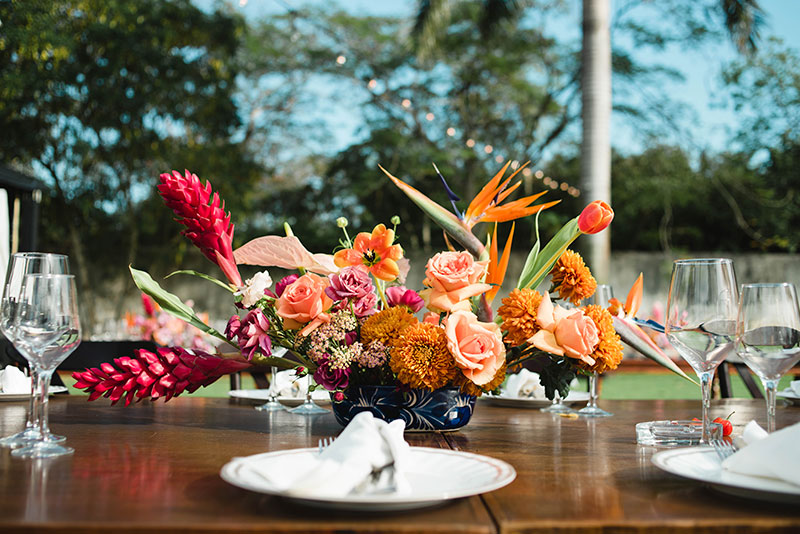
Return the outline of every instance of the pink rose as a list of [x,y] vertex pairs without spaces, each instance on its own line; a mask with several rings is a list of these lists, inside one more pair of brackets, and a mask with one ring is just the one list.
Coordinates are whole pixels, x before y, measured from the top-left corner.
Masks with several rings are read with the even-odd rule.
[[426,277],[423,282],[428,288],[420,292],[420,296],[424,299],[429,309],[433,311],[448,312],[460,309],[469,309],[469,303],[466,299],[479,295],[491,289],[491,285],[479,282],[486,274],[488,261],[476,262],[469,252],[441,252],[430,258],[426,266]]
[[294,330],[304,326],[299,335],[307,335],[321,324],[330,321],[330,317],[326,312],[332,306],[333,302],[325,293],[325,289],[328,285],[328,280],[312,273],[307,273],[286,287],[276,302],[276,313],[283,318],[283,329]]
[[445,330],[449,349],[456,363],[466,377],[479,386],[490,382],[505,361],[505,350],[499,325],[492,322],[487,323],[479,322],[473,313],[459,310],[450,314],[444,322]]
[[548,293],[546,292],[537,311],[537,322],[542,329],[532,336],[528,341],[537,348],[549,353],[581,360],[592,366],[596,361],[590,356],[599,343],[599,333],[597,327],[591,318],[587,316],[579,309],[572,309],[568,310],[557,305],[553,305]]
[[357,300],[365,296],[370,293],[374,293],[374,286],[368,273],[356,267],[349,266],[342,269],[337,273],[329,275],[330,284],[325,290],[326,295],[335,300]]
[[417,312],[425,305],[423,299],[414,291],[403,286],[393,286],[388,288],[387,288],[385,292],[388,304],[391,307],[403,305],[409,308],[413,314]]
[[355,316],[360,318],[369,316],[377,312],[376,305],[377,307],[378,298],[375,293],[369,293],[354,301],[352,309]]

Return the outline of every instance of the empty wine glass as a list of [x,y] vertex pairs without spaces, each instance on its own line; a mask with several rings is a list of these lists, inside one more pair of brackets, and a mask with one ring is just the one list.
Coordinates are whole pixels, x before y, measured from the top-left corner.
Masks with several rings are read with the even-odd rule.
[[670,342],[680,355],[691,365],[701,382],[702,394],[702,428],[701,443],[708,443],[710,436],[710,411],[711,383],[716,369],[733,348],[738,302],[737,288],[732,260],[721,258],[678,260],[674,262],[669,290],[665,331]]
[[563,400],[558,390],[556,390],[552,401],[550,406],[545,407],[540,409],[541,412],[556,414],[565,414],[578,413],[574,409],[563,403]]
[[255,409],[259,411],[265,411],[270,412],[287,410],[278,400],[277,394],[278,390],[276,379],[277,377],[277,371],[275,366],[271,366],[270,369],[271,374],[267,402],[261,405],[256,406]]
[[48,392],[51,377],[56,368],[80,343],[80,325],[77,304],[77,295],[74,276],[59,274],[29,274],[24,278],[13,320],[15,341],[31,364],[39,369],[36,386],[41,396],[41,407],[39,419],[39,439],[30,444],[12,451],[13,456],[29,458],[44,458],[73,453],[74,449],[60,445],[50,438],[48,419]]
[[316,404],[312,399],[311,384],[311,375],[306,373],[306,393],[304,402],[300,405],[287,411],[291,413],[303,415],[311,415],[328,413],[328,410],[325,409]]
[[[32,252],[14,253],[9,261],[0,309],[0,330],[21,354],[23,350],[15,343],[13,319],[25,275],[38,273],[69,274],[68,259],[66,255]],[[29,361],[29,367],[31,378],[31,393],[29,403],[28,419],[24,430],[13,435],[0,439],[0,446],[14,448],[23,446],[32,441],[40,438],[39,432],[38,417],[39,406],[37,384],[38,369],[35,364],[30,364],[29,358],[23,352],[23,356]],[[63,441],[65,437],[52,435],[51,441]]]
[[764,385],[767,408],[767,432],[775,432],[776,391],[779,380],[800,358],[800,310],[794,285],[786,283],[775,284],[746,284],[742,286],[737,322],[735,346],[736,352],[753,372],[758,375]]
[[[599,397],[598,391],[599,373],[595,370],[589,377],[589,400],[586,406],[577,411],[580,415],[590,417],[605,417],[612,416],[613,414],[597,406],[597,401]],[[593,304],[608,307],[610,300],[614,297],[612,287],[609,285],[602,284],[597,286],[596,290],[593,296],[586,300],[588,305]]]

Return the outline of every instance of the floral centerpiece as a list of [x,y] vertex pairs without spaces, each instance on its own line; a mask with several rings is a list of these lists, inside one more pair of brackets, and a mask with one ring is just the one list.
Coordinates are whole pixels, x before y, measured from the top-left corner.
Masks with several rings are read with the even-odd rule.
[[[613,219],[613,210],[602,201],[592,202],[541,248],[537,237],[517,283],[493,315],[492,303],[506,275],[514,227],[500,255],[497,240],[497,224],[533,215],[557,203],[533,204],[541,194],[503,203],[519,184],[508,187],[516,172],[504,179],[508,164],[475,197],[464,212],[451,213],[409,185],[386,173],[392,181],[443,228],[455,246],[428,259],[422,288],[418,292],[403,285],[410,266],[397,239],[398,218],[350,238],[345,217],[337,220],[343,235],[334,254],[312,254],[286,225],[286,236],[263,236],[232,250],[234,226],[218,194],[191,172],[162,174],[158,190],[185,229],[182,233],[222,270],[227,282],[193,271],[177,271],[203,278],[229,291],[239,312],[231,317],[223,333],[212,328],[178,297],[166,291],[145,272],[130,268],[135,284],[165,311],[208,334],[239,348],[237,353],[211,353],[198,348],[166,347],[150,352],[145,350],[75,374],[76,387],[90,391],[90,401],[102,396],[127,404],[146,398],[169,398],[208,384],[227,374],[256,366],[295,368],[299,377],[310,373],[317,384],[331,392],[337,417],[343,422],[363,408],[388,418],[400,417],[421,429],[459,426],[469,419],[476,396],[498,389],[509,370],[530,359],[539,359],[547,396],[552,398],[556,390],[565,396],[575,373],[612,370],[621,362],[623,349],[615,325],[620,325],[627,338],[636,338],[643,352],[680,372],[631,320],[641,298],[641,278],[624,305],[617,302],[612,309],[579,305],[593,294],[597,283],[579,255],[567,248],[578,236],[603,231]],[[237,267],[243,264],[294,270],[274,284],[268,269],[243,282]],[[478,222],[495,223],[486,247],[472,232]],[[272,353],[276,345],[288,349],[287,357],[277,357]],[[535,289],[549,276],[549,292]]]

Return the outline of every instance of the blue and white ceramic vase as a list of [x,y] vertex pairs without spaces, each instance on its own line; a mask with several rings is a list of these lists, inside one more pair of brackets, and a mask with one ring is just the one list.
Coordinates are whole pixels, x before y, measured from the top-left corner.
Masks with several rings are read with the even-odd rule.
[[406,422],[406,431],[451,431],[460,428],[468,423],[474,410],[476,397],[462,393],[457,387],[443,388],[432,391],[420,389],[403,390],[392,386],[356,386],[348,389],[344,400],[331,403],[337,421],[345,427],[358,412],[369,411],[376,417],[386,421],[401,419]]

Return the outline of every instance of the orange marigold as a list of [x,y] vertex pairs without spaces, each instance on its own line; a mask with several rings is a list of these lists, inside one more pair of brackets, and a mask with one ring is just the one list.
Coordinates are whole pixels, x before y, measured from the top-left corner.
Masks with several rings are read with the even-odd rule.
[[401,306],[398,306],[385,309],[367,318],[361,327],[361,341],[365,346],[374,341],[379,341],[388,347],[398,338],[400,332],[407,327],[418,322],[415,316],[409,313],[405,307]]
[[460,371],[447,347],[447,339],[443,328],[429,323],[417,323],[406,328],[401,332],[391,351],[389,365],[400,382],[414,388],[424,388],[432,390],[442,387],[450,383]]
[[462,392],[469,395],[480,396],[484,393],[487,393],[495,390],[502,384],[506,377],[507,367],[505,361],[498,370],[492,380],[482,386],[478,386],[461,373],[457,375],[454,381],[454,385],[459,386]]
[[613,318],[609,311],[601,306],[597,305],[591,305],[584,308],[585,315],[591,318],[598,328],[599,342],[595,350],[590,356],[595,359],[595,365],[589,366],[581,361],[576,361],[578,365],[589,371],[596,371],[600,373],[617,368],[621,361],[623,356],[623,346],[620,340],[620,336],[616,332],[613,326]]
[[518,346],[524,343],[540,329],[536,323],[538,307],[541,303],[543,296],[537,291],[525,288],[512,290],[508,297],[502,299],[502,305],[498,310],[498,314],[503,320],[501,328],[506,334],[506,342],[513,346]]
[[566,250],[554,265],[550,273],[553,287],[552,292],[558,291],[561,300],[570,300],[573,304],[578,305],[580,301],[593,295],[597,287],[597,283],[580,255],[574,251]]

